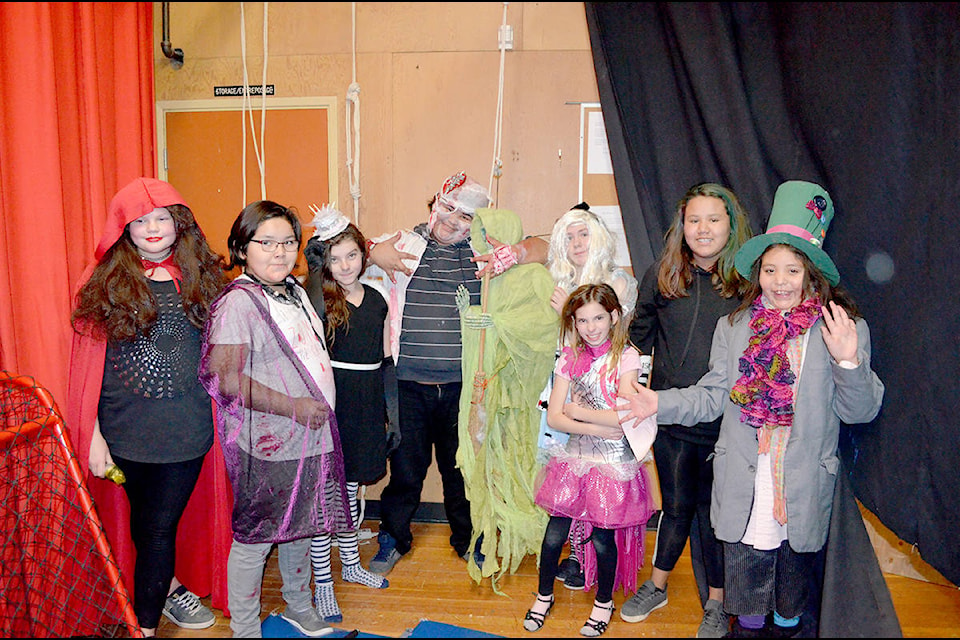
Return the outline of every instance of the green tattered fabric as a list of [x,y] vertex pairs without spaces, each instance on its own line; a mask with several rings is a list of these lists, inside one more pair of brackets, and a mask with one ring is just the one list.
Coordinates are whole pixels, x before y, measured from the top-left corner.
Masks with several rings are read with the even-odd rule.
[[[488,282],[487,309],[495,326],[484,330],[484,370],[486,385],[482,403],[480,439],[470,438],[471,403],[478,364],[481,331],[462,326],[462,354],[463,392],[460,400],[458,464],[464,478],[473,524],[472,550],[478,537],[483,534],[482,553],[486,556],[481,570],[470,557],[467,571],[476,582],[490,576],[494,591],[500,593],[497,581],[508,572],[513,573],[527,554],[539,554],[547,519],[546,511],[534,504],[537,477],[541,467],[536,461],[540,416],[537,400],[554,366],[559,320],[549,301],[555,285],[548,270],[541,264],[516,265]],[[471,229],[471,245],[479,255],[493,251],[487,235],[504,244],[515,244],[523,238],[520,218],[509,210],[479,209]],[[465,315],[480,314],[480,305],[468,308]]]

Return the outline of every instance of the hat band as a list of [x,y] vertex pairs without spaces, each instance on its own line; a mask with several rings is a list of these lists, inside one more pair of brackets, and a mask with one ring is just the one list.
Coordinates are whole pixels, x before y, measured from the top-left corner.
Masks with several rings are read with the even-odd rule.
[[821,247],[821,240],[812,235],[810,232],[803,228],[794,225],[786,224],[781,224],[768,229],[766,233],[787,233],[809,241],[818,247]]

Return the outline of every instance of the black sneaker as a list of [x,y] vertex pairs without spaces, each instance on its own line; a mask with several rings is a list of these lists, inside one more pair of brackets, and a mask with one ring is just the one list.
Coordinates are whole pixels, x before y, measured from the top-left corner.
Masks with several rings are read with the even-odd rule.
[[801,620],[798,624],[792,627],[784,627],[774,624],[770,624],[766,627],[769,632],[769,637],[774,638],[787,638],[800,637],[800,635],[803,630],[803,624]]
[[754,629],[743,627],[738,620],[734,620],[728,633],[722,636],[726,638],[771,638],[767,624],[759,629]]
[[556,579],[564,583],[568,577],[575,576],[581,572],[578,560],[574,557],[570,556],[559,563]]
[[[476,541],[473,552],[473,559],[478,568],[482,570],[485,559],[485,555],[481,552],[481,548],[483,540],[483,535],[481,534]],[[463,560],[469,563],[470,557],[470,552],[466,551],[460,556]]]
[[563,583],[564,587],[571,590],[580,590],[584,588],[585,582],[585,576],[582,570],[577,573],[578,574],[568,576]]

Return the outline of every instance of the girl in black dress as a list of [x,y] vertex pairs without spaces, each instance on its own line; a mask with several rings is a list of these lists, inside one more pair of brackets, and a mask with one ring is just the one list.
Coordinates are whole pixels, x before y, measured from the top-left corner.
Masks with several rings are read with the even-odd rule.
[[[306,288],[310,298],[325,322],[338,399],[336,412],[341,431],[341,440],[351,513],[356,527],[353,532],[337,535],[343,579],[375,588],[386,588],[389,582],[381,576],[370,572],[361,566],[358,545],[360,510],[358,494],[361,485],[375,484],[386,474],[387,442],[386,431],[387,413],[384,395],[383,367],[394,366],[389,350],[388,305],[379,291],[359,281],[367,262],[365,238],[358,228],[332,206],[314,209],[316,216],[313,221],[316,231],[304,250],[310,268]],[[342,622],[342,614],[334,596],[330,565],[331,535],[314,538],[311,548],[315,585],[315,604],[319,615],[327,622]]]

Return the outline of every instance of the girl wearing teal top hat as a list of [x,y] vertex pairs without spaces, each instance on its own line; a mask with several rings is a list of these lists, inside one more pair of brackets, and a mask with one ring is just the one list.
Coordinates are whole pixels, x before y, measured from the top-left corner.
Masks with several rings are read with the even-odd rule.
[[751,282],[742,304],[732,313],[718,321],[712,345],[709,371],[693,386],[656,392],[637,386],[620,407],[631,410],[627,419],[657,414],[658,423],[691,425],[723,417],[714,456],[711,520],[717,538],[724,543],[725,583],[724,610],[738,617],[731,633],[741,637],[793,636],[800,632],[800,618],[807,601],[807,587],[816,553],[826,542],[839,463],[838,442],[840,421],[850,424],[871,422],[880,410],[885,388],[870,366],[871,343],[868,326],[847,294],[839,286],[839,271],[821,246],[835,212],[831,198],[821,186],[808,182],[790,181],[778,187],[766,233],[748,240],[736,254],[735,267]]

